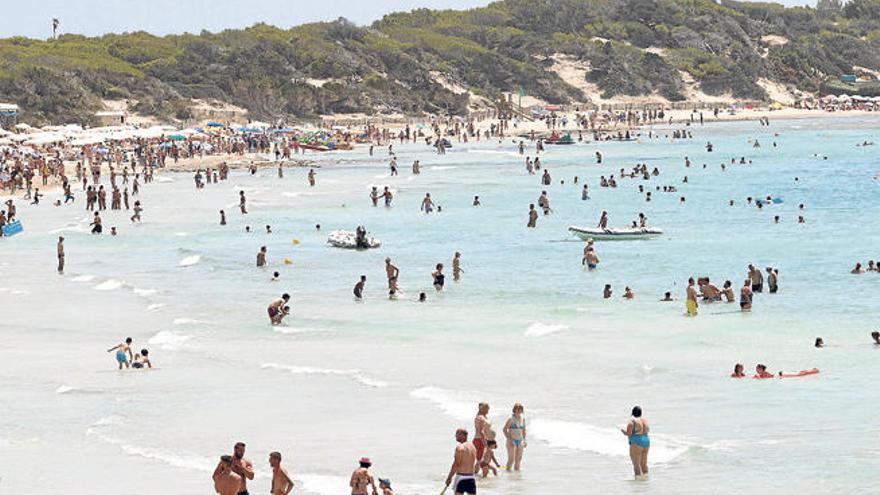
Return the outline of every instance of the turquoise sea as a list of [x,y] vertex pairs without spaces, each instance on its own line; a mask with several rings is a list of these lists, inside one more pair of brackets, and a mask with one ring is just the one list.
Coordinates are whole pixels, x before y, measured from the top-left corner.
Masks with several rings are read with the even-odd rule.
[[[478,401],[487,401],[498,433],[514,402],[524,403],[529,439],[522,472],[479,482],[481,494],[640,493],[875,493],[880,430],[873,418],[880,354],[868,335],[879,328],[877,305],[880,273],[849,274],[856,261],[880,260],[878,148],[857,143],[880,140],[880,119],[863,117],[773,121],[770,127],[744,122],[693,126],[694,139],[669,141],[670,127],[657,126],[659,138],[631,141],[551,147],[540,158],[554,180],[550,187],[529,175],[513,141],[457,143],[442,157],[423,144],[395,145],[401,174],[390,178],[385,148],[313,156],[320,166],[316,188],[308,187],[306,169],[262,170],[255,176],[235,170],[228,181],[195,191],[190,173],[164,173],[142,190],[143,224],[131,227],[126,212],[105,212],[105,226],[118,225],[120,236],[90,236],[80,193],[74,206],[55,208],[50,194],[38,208],[18,203],[26,232],[0,242],[0,459],[0,493],[108,493],[128,488],[144,493],[212,493],[212,468],[236,441],[245,441],[258,470],[250,493],[269,491],[267,453],[278,449],[299,484],[293,493],[348,494],[348,476],[362,455],[373,458],[375,474],[393,479],[397,494],[439,494],[451,460],[456,427],[471,427]],[[709,276],[719,287],[727,278],[740,288],[749,264],[778,267],[780,292],[756,295],[753,312],[743,315],[736,304],[703,304],[697,318],[684,317],[684,290],[689,276]],[[601,267],[590,273],[581,267],[582,242],[566,232],[569,225],[593,226],[606,209],[614,226],[626,226],[642,212],[666,234],[651,241],[596,242]],[[641,405],[652,428],[649,481],[633,481],[622,427],[633,405]],[[158,370],[118,373],[108,348],[131,335],[136,350],[147,346]],[[332,229],[352,230],[362,223],[383,245],[366,253],[330,248],[325,241]],[[731,380],[728,375],[738,361],[751,373],[758,362],[775,371],[820,367],[819,376],[781,380]],[[293,313],[284,327],[270,327],[265,305],[283,292],[291,293]],[[383,262],[388,255],[401,270],[399,300],[388,301]],[[527,210],[546,189],[554,212],[526,230]],[[372,207],[368,195],[372,185],[395,190],[393,208]],[[648,181],[618,177],[638,162],[662,173]],[[66,235],[67,274],[55,275],[55,239]],[[431,271],[444,262],[448,284],[441,295],[431,287]],[[760,210],[745,203],[747,197],[780,197],[784,202]],[[362,273],[368,277],[364,302],[353,302],[351,288]],[[418,206],[429,191],[443,213],[421,214]],[[453,252],[462,252],[463,279],[451,281]],[[254,268],[255,255],[263,244],[268,247],[269,269]],[[238,190],[247,191],[251,214],[237,212]],[[601,176],[615,175],[619,188],[599,188]],[[580,200],[583,181],[589,183],[591,200]],[[626,285],[637,294],[631,302],[620,297]],[[603,285],[612,284],[614,297],[602,300]],[[408,167],[420,159],[422,174],[414,177]],[[229,225],[219,226],[219,209],[226,209]],[[655,190],[666,184],[678,187],[675,194]],[[428,292],[428,303],[415,303],[419,291]],[[648,203],[636,188],[654,191]],[[658,302],[670,290],[676,302]],[[801,202],[806,224],[796,223]],[[812,348],[819,335],[828,347]]]

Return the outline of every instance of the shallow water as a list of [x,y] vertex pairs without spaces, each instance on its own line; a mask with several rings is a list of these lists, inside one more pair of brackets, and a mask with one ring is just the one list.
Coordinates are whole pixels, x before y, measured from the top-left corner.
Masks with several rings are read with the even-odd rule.
[[[722,493],[759,489],[766,493],[875,492],[878,448],[869,440],[880,432],[870,410],[880,397],[875,381],[880,350],[870,345],[880,274],[849,275],[854,262],[880,258],[875,220],[880,212],[877,150],[854,144],[878,138],[879,119],[839,118],[808,121],[721,124],[694,128],[695,139],[552,147],[541,157],[555,184],[542,188],[539,176],[528,176],[512,143],[459,143],[442,158],[421,145],[395,145],[402,175],[388,178],[385,151],[366,157],[366,149],[322,157],[317,186],[309,189],[304,170],[262,171],[255,177],[235,171],[228,182],[195,191],[189,174],[168,174],[142,191],[144,224],[130,227],[125,212],[103,214],[106,226],[118,225],[120,236],[89,236],[83,207],[53,208],[48,195],[40,207],[18,206],[26,232],[0,243],[0,336],[0,453],[5,460],[0,487],[11,493],[106,493],[126,483],[145,493],[207,493],[216,458],[241,439],[259,469],[251,493],[268,492],[267,453],[279,449],[303,494],[346,494],[348,477],[359,456],[372,456],[377,474],[392,478],[399,493],[439,493],[459,426],[471,427],[477,401],[489,401],[498,434],[513,401],[524,402],[530,437],[523,473],[480,482],[482,494],[579,493],[584,486],[607,493]],[[682,317],[686,277],[704,275],[740,286],[748,264],[779,267],[781,293],[758,295],[751,315],[726,304],[703,305],[697,318]],[[667,234],[654,241],[599,242],[600,269],[589,273],[579,265],[583,245],[567,234],[567,225],[594,225],[602,209],[609,212],[612,225],[626,225],[642,211]],[[621,428],[634,404],[642,405],[652,426],[651,480],[633,483]],[[151,351],[156,371],[119,373],[106,349],[128,336]],[[820,367],[819,377],[758,381],[727,379],[734,362],[767,364],[772,371]],[[384,245],[375,251],[353,252],[326,247],[327,233],[364,224]],[[618,189],[599,189],[597,180],[638,162],[660,167],[662,175],[649,181],[618,178]],[[292,293],[293,315],[285,326],[273,328],[266,322],[265,305],[284,291]],[[527,208],[546,188],[555,212],[527,231]],[[387,255],[401,268],[401,299],[387,301],[383,264]],[[393,209],[370,207],[369,186],[390,186],[396,193]],[[55,275],[54,244],[59,231],[67,237],[67,275]],[[437,262],[446,264],[447,289],[435,295],[429,275]],[[350,289],[361,273],[368,276],[365,302],[354,303]],[[746,196],[784,198],[762,211],[744,205]],[[444,211],[426,217],[417,209],[426,191]],[[635,188],[676,185],[679,193],[655,192],[649,204]],[[453,252],[462,251],[463,280],[451,281]],[[246,190],[252,212],[243,218],[236,208],[238,190]],[[254,268],[256,251],[267,245],[270,269]],[[589,182],[592,200],[582,202],[573,176]],[[719,164],[741,156],[754,162],[721,170]],[[804,203],[807,225],[797,225],[797,204]],[[422,175],[408,173],[413,158],[422,160]],[[600,298],[606,282],[615,288],[611,301]],[[636,291],[635,301],[622,300],[624,285]],[[218,226],[220,208],[226,209],[229,226]],[[825,338],[827,349],[812,348],[816,335]],[[414,303],[419,291],[429,292],[427,304]],[[657,302],[668,289],[678,302]],[[605,155],[603,165],[593,163],[597,148]],[[269,282],[273,269],[281,272],[281,282]],[[477,194],[484,206],[469,206]]]

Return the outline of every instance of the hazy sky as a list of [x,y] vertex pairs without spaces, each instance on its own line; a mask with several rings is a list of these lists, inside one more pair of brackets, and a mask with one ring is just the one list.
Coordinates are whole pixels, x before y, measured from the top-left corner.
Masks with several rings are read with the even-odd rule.
[[[489,4],[488,0],[83,0],[0,0],[0,4],[15,3],[14,7],[6,6],[0,28],[0,38],[18,35],[36,38],[51,37],[51,17],[58,17],[61,21],[60,32],[93,35],[105,33],[142,30],[157,34],[188,32],[198,33],[203,29],[217,31],[227,28],[245,27],[263,21],[283,28],[311,21],[330,20],[342,16],[359,24],[367,24],[387,13],[423,7],[430,8],[468,8]],[[790,5],[815,4],[808,0],[781,0],[780,3]]]

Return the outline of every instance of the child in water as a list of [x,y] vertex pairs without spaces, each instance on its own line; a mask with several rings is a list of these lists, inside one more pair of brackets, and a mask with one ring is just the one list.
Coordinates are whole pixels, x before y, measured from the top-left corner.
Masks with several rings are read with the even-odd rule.
[[[494,440],[487,440],[487,447],[480,462],[480,466],[482,470],[483,476],[485,479],[490,471],[491,471],[494,476],[498,475],[496,467],[500,467],[500,464],[495,457],[494,451],[497,447],[497,442]],[[495,466],[492,465],[494,462]]]

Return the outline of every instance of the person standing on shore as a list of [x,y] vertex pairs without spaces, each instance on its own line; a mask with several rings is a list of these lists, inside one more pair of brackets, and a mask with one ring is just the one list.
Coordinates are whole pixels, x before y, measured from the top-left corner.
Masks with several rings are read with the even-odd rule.
[[280,452],[271,452],[269,456],[269,463],[272,470],[272,478],[270,491],[270,495],[288,495],[293,488],[294,484],[288,473],[281,465],[282,458]]
[[57,257],[58,261],[57,272],[62,275],[64,271],[65,260],[64,239],[63,236],[59,236],[57,246]]
[[649,434],[649,427],[646,421],[642,416],[642,410],[639,406],[635,406],[632,410],[632,416],[626,428],[620,431],[627,437],[630,449],[630,456],[633,466],[635,475],[637,479],[648,475],[648,470],[647,459],[650,446]]
[[233,472],[241,477],[241,488],[237,495],[248,495],[247,484],[247,480],[254,480],[254,471],[252,463],[250,460],[244,458],[246,446],[244,442],[237,442],[234,446],[231,468]]
[[507,440],[507,459],[506,470],[512,470],[519,471],[524,449],[527,445],[526,438],[526,422],[523,416],[524,409],[521,403],[515,403],[512,410],[512,414],[503,427],[502,431]]
[[215,491],[220,495],[238,495],[241,493],[248,493],[244,489],[244,485],[243,478],[232,470],[232,457],[228,455],[223,455],[212,476]]
[[480,457],[475,446],[471,443],[467,442],[468,432],[464,429],[458,429],[455,434],[456,440],[458,444],[455,449],[453,462],[446,480],[445,487],[453,486],[454,495],[462,495],[466,494],[475,495],[476,493],[475,467]]
[[491,424],[488,418],[488,415],[490,408],[489,404],[482,402],[478,404],[478,412],[474,419],[475,431],[473,442],[473,445],[476,450],[476,459],[482,459],[483,454],[486,447],[486,440],[490,437],[491,429]]
[[688,280],[688,286],[686,290],[686,310],[688,316],[697,316],[697,307],[698,309],[697,295],[695,287],[695,281],[692,276]]
[[314,169],[310,169],[308,173],[308,180],[310,187],[314,187],[316,183],[316,173]]
[[372,464],[369,458],[364,457],[359,460],[359,467],[354,470],[350,478],[351,495],[368,495],[367,487],[371,486],[373,495],[377,495],[378,494],[373,477],[368,471]]

